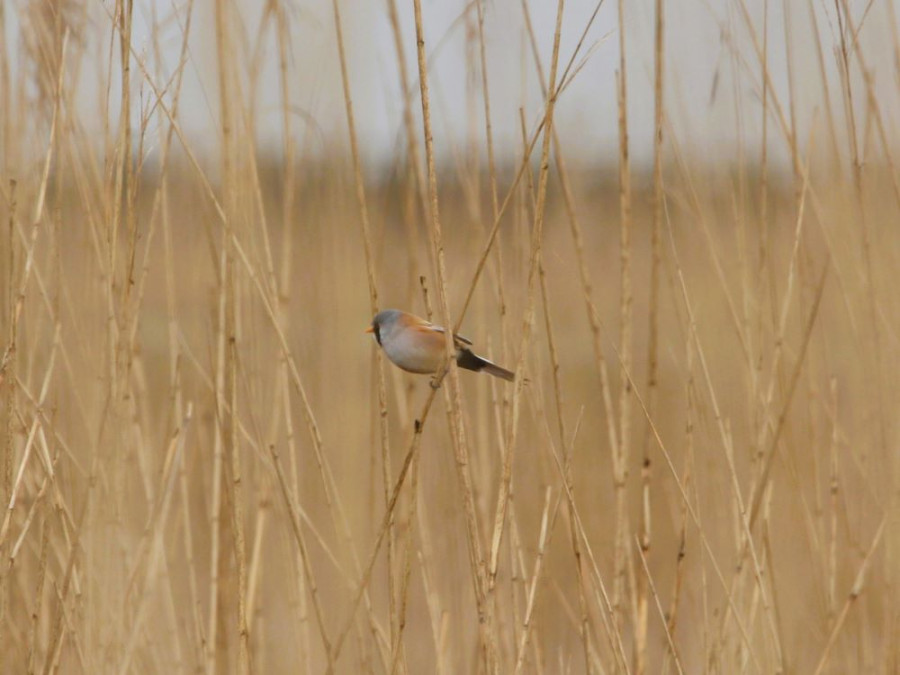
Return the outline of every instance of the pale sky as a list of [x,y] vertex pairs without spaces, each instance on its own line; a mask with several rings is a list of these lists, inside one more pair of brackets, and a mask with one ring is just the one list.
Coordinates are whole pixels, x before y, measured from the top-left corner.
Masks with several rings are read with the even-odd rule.
[[[707,157],[724,158],[737,151],[740,139],[758,155],[761,127],[760,64],[738,0],[666,0],[666,111],[682,148]],[[387,0],[341,0],[358,131],[367,166],[372,167],[400,152],[401,95]],[[300,143],[313,128],[312,151],[327,152],[346,146],[346,129],[331,0],[284,0],[290,14],[291,56],[291,103],[298,111],[291,131]],[[790,28],[796,118],[805,144],[813,118],[824,143],[824,97],[809,8],[814,7],[837,127],[845,129],[835,47],[840,43],[834,5],[823,0],[769,0],[768,58],[775,94],[788,115],[789,97],[785,26]],[[618,144],[616,85],[619,43],[616,1],[605,0],[580,54],[590,58],[558,102],[556,122],[569,158],[592,163],[615,161]],[[484,4],[487,59],[493,122],[498,157],[520,151],[519,108],[523,107],[530,129],[540,117],[542,102],[533,62],[527,47],[520,0],[487,0]],[[467,3],[460,0],[423,0],[437,147],[445,159],[462,150],[471,131],[469,107],[477,112],[474,142],[483,146],[484,131],[478,74],[475,100],[467,97],[466,27],[460,17]],[[217,67],[212,2],[196,0],[179,118],[195,149],[211,151],[217,146]],[[625,3],[629,121],[633,156],[638,164],[650,161],[652,148],[654,0],[633,0]],[[884,117],[892,125],[899,107],[889,13],[883,2],[851,1],[856,24],[865,19],[860,35]],[[152,60],[151,26],[158,21],[164,72],[171,73],[177,61],[187,3],[183,0],[135,0],[134,46],[137,52]],[[270,27],[261,40],[259,87],[253,94],[261,148],[277,152],[282,146],[276,43]],[[109,51],[111,1],[91,7],[84,32],[91,37],[74,49],[86,49],[78,87],[80,105],[95,110],[101,98],[90,78]],[[236,0],[243,28],[235,56],[246,85],[264,1]],[[566,3],[561,40],[561,67],[568,62],[596,3],[592,0],[570,0]],[[528,0],[544,66],[548,73],[556,9],[553,0]],[[411,0],[398,0],[410,76],[416,77],[414,21]],[[761,45],[764,0],[744,0]],[[770,120],[771,156],[776,163],[786,155],[774,116]],[[855,95],[861,110],[866,96],[862,81],[854,70]],[[141,83],[140,70],[134,67],[132,87],[138,93]],[[117,97],[115,78],[110,100]],[[7,30],[16,31],[15,16]]]

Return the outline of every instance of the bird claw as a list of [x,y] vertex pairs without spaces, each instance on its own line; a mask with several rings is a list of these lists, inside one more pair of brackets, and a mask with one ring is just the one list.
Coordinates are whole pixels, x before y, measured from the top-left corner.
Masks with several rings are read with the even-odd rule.
[[435,390],[439,389],[441,385],[441,377],[435,376],[430,379],[429,384],[432,389]]

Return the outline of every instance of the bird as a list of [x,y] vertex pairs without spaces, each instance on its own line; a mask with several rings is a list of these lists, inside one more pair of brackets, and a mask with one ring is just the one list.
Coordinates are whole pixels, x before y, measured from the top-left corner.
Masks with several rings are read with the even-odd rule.
[[[372,334],[391,362],[407,372],[422,374],[436,374],[445,360],[445,329],[410,313],[395,309],[387,309],[377,313],[365,332]],[[454,334],[454,344],[456,348],[456,362],[460,368],[478,372],[483,371],[508,381],[513,381],[515,377],[514,373],[476,354],[470,349],[471,341],[464,337]]]

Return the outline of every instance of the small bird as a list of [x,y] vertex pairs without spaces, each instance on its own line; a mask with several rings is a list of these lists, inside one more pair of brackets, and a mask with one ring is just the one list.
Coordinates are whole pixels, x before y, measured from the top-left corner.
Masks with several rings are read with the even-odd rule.
[[[400,368],[409,372],[421,374],[435,374],[445,360],[445,329],[417,316],[395,309],[389,309],[378,312],[365,332],[373,334],[376,340],[390,360]],[[460,368],[475,371],[483,371],[509,381],[514,381],[514,373],[495,364],[488,360],[473,353],[469,348],[471,341],[459,335],[453,335],[456,348],[456,362]]]

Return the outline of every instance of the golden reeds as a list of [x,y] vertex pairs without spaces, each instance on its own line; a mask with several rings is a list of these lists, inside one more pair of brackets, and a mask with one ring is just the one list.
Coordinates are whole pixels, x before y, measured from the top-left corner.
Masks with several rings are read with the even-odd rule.
[[[897,552],[900,548],[895,365],[900,352],[900,308],[890,292],[900,251],[895,83],[884,69],[900,51],[893,7],[832,3],[668,3],[460,2],[442,25],[435,3],[191,2],[41,3],[0,4],[0,669],[4,672],[355,672],[404,673],[894,672],[900,662]],[[399,372],[361,332],[377,310],[393,306],[415,311],[468,337],[517,374],[512,384],[459,371],[452,361],[431,380]],[[694,5],[719,28],[706,71],[688,76],[696,35],[679,14]],[[369,150],[372,125],[395,135],[381,160]],[[389,89],[386,127],[377,125],[372,90]],[[703,156],[707,134],[728,146],[727,157]],[[442,67],[456,57],[466,72],[458,89]],[[610,139],[608,156],[590,156],[598,137]],[[603,108],[573,112],[586,99]]]

